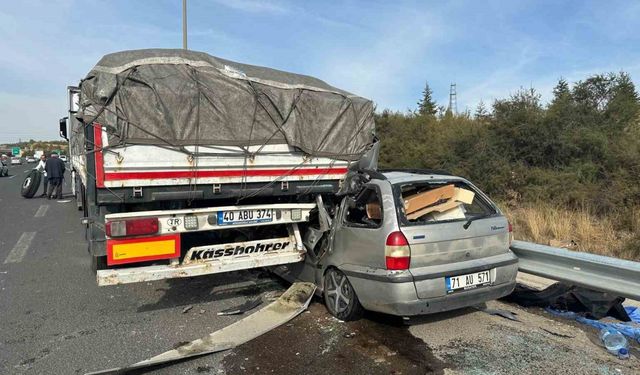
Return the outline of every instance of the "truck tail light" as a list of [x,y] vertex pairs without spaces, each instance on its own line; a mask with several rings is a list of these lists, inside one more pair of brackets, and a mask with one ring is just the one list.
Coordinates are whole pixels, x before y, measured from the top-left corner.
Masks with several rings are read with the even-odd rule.
[[159,223],[157,218],[143,218],[141,219],[135,219],[112,221],[105,223],[105,230],[107,237],[117,237],[132,236],[156,234],[159,229]]
[[400,231],[396,231],[389,234],[386,240],[385,252],[386,268],[388,270],[405,270],[409,269],[410,263],[410,249],[409,244],[405,236]]

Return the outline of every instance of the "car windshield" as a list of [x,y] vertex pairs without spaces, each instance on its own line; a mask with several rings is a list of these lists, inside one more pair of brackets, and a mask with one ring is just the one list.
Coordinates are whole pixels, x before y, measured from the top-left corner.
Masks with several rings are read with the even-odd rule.
[[399,213],[401,224],[406,225],[419,225],[440,222],[463,221],[484,217],[491,216],[497,213],[496,209],[473,188],[462,181],[421,181],[395,185],[395,189],[399,204]]

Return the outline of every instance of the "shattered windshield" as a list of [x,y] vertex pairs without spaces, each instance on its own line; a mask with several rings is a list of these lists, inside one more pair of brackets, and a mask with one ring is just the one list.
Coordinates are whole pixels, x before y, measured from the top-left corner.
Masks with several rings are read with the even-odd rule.
[[416,182],[397,185],[396,190],[399,197],[399,214],[402,223],[410,225],[452,221],[460,221],[489,216],[496,214],[496,210],[470,186],[461,181],[431,181],[427,182]]

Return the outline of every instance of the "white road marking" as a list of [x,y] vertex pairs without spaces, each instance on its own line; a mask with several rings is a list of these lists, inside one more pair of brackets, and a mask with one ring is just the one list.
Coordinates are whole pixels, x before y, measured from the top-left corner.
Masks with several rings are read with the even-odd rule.
[[13,176],[8,177],[8,179],[14,178],[17,176],[15,175],[11,175]]
[[59,200],[56,202],[61,203],[67,203],[72,201],[70,200]]
[[22,172],[24,173],[28,173],[32,170],[26,170],[24,171]]
[[49,205],[41,205],[35,214],[34,217],[44,217],[46,213],[49,208]]
[[10,252],[6,259],[5,258],[4,264],[11,263],[17,263],[21,262],[30,246],[37,232],[24,232],[21,236],[16,244]]

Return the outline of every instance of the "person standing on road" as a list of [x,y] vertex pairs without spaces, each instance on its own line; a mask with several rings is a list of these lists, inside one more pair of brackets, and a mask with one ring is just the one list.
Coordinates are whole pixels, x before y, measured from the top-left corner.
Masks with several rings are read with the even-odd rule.
[[41,197],[47,196],[48,181],[47,177],[47,173],[45,169],[46,163],[46,157],[45,155],[41,155],[40,160],[38,164],[35,169],[38,171],[43,173],[43,192],[41,195]]
[[62,199],[62,183],[64,175],[65,169],[65,163],[59,158],[57,153],[52,153],[50,158],[45,162],[45,171],[47,175],[48,181],[49,187],[48,185],[47,199],[51,199],[55,187],[55,193],[56,199]]

